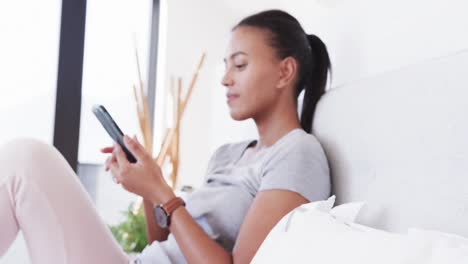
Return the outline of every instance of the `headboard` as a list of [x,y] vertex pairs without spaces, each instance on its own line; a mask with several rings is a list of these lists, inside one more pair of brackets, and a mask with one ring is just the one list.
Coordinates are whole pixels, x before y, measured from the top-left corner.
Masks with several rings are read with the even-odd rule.
[[333,89],[324,95],[317,106],[313,128],[313,132],[322,144],[329,160],[332,176],[333,192],[337,197],[337,202],[365,201],[367,205],[358,217],[359,223],[386,230],[404,232],[410,227],[426,228],[468,236],[468,51],[406,67],[402,69]]

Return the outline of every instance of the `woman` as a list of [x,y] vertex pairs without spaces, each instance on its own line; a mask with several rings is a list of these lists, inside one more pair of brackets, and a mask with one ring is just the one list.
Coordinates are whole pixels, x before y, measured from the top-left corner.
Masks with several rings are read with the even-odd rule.
[[[119,145],[101,149],[102,153],[112,153],[106,162],[106,168],[124,189],[144,197],[150,245],[134,260],[130,260],[122,251],[98,216],[72,170],[55,148],[33,140],[17,140],[3,146],[0,152],[0,161],[3,167],[0,179],[0,216],[2,220],[0,242],[0,255],[5,251],[21,228],[27,243],[33,263],[185,263],[249,263],[268,233],[283,216],[301,204],[327,198],[330,193],[329,171],[326,158],[318,141],[310,133],[313,115],[317,102],[325,90],[330,63],[326,47],[318,37],[306,34],[296,19],[283,11],[270,10],[247,17],[233,28],[225,59],[226,71],[221,83],[227,88],[227,100],[232,118],[236,120],[254,119],[260,139],[221,146],[213,155],[208,166],[205,185],[191,194],[184,205],[165,182],[161,171],[138,141],[125,136],[125,144],[137,159],[137,163],[129,163]],[[297,113],[298,95],[305,89],[300,120]]]

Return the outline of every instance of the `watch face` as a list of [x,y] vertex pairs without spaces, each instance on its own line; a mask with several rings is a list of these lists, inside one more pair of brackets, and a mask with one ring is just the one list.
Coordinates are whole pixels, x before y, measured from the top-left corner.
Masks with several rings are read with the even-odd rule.
[[154,213],[155,219],[158,225],[163,228],[167,228],[168,224],[168,217],[164,210],[159,206],[155,208],[154,209]]

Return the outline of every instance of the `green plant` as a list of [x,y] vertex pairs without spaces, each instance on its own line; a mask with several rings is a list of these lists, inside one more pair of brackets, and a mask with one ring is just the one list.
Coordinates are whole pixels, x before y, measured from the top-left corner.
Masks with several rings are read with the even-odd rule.
[[109,226],[113,235],[122,247],[125,252],[129,253],[136,252],[140,252],[144,249],[147,244],[146,225],[145,217],[143,213],[133,209],[134,207],[134,203],[131,203],[126,211],[121,211],[125,218],[122,222],[115,226]]

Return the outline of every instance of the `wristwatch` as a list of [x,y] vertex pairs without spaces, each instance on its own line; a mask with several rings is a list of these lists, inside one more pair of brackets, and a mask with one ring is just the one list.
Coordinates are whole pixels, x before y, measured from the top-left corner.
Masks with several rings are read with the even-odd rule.
[[154,207],[154,216],[157,224],[162,228],[168,228],[171,222],[170,223],[171,216],[174,211],[181,206],[185,206],[185,203],[182,198],[178,197],[175,197],[167,202]]

